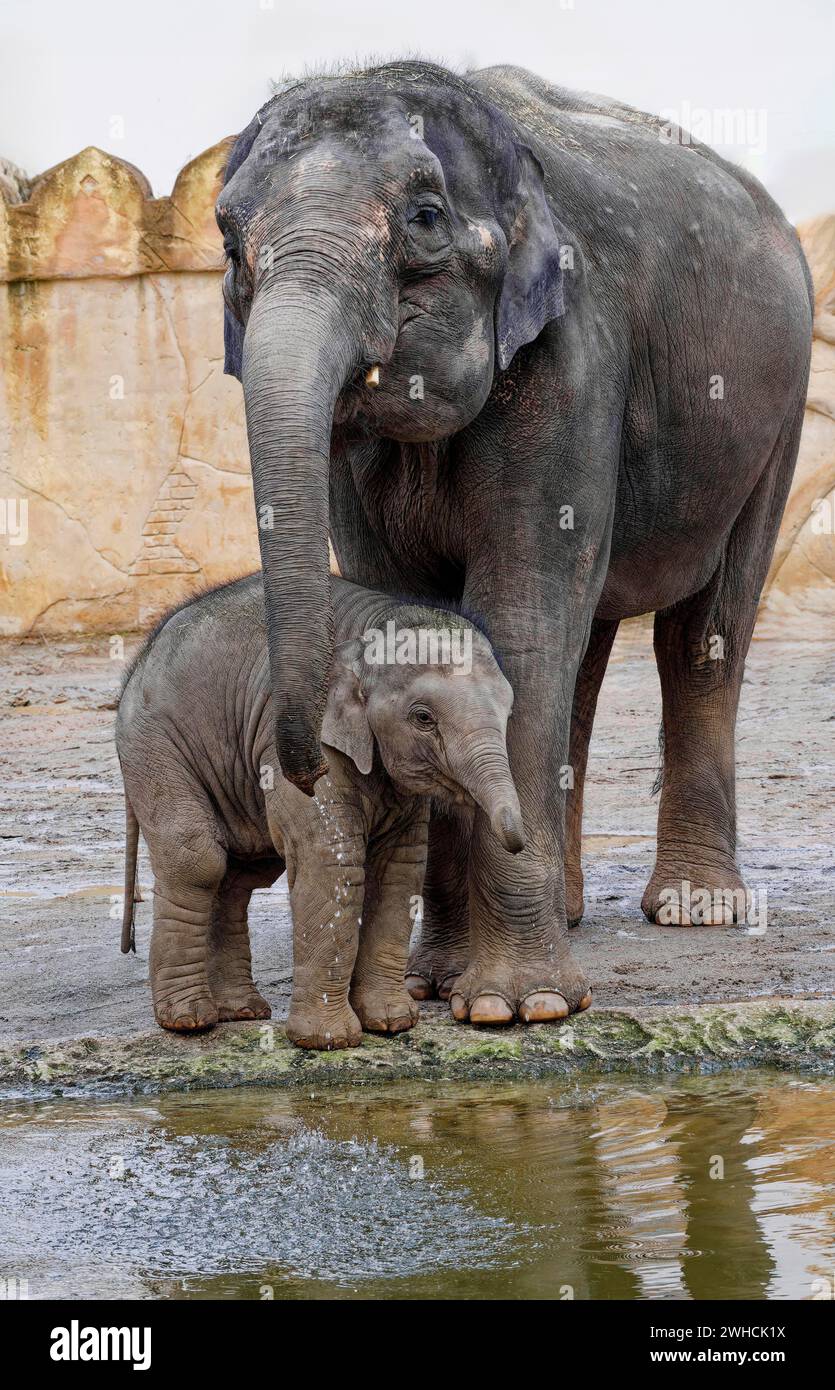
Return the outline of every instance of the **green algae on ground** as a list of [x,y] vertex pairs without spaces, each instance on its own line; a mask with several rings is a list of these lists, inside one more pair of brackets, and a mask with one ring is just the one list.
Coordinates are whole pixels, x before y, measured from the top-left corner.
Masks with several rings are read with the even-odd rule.
[[414,1078],[472,1080],[558,1075],[579,1071],[645,1074],[769,1066],[835,1072],[835,1002],[769,999],[750,1003],[591,1011],[558,1026],[538,1025],[501,1030],[475,1029],[456,1024],[438,1009],[430,1010],[415,1031],[390,1039],[367,1035],[358,1049],[325,1053],[304,1052],[289,1044],[279,1022],[224,1025],[200,1037],[176,1036],[160,1030],[122,1038],[98,1037],[0,1046],[0,1094],[58,1095],[84,1091],[120,1093],[202,1089],[248,1085],[291,1087],[372,1083]]

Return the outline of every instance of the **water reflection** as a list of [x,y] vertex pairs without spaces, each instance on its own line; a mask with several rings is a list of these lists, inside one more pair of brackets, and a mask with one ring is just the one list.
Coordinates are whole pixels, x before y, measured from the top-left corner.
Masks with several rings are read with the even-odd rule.
[[753,1209],[754,1175],[748,1164],[759,1104],[740,1087],[733,1096],[674,1095],[667,1100],[667,1126],[674,1132],[683,1210],[686,1221],[686,1242],[681,1253],[681,1276],[688,1294],[692,1299],[764,1298],[776,1265]]
[[120,1103],[53,1102],[4,1108],[0,1175],[6,1200],[0,1218],[0,1248],[6,1272],[30,1279],[30,1296],[357,1298],[674,1299],[809,1298],[835,1265],[835,1205],[832,1192],[835,1083],[761,1074],[651,1082],[561,1080],[522,1085],[371,1088],[337,1093],[215,1092]]

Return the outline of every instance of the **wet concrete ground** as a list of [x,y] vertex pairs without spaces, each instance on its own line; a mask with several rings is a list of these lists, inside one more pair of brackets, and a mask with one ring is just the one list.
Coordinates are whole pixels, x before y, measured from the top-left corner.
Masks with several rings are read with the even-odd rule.
[[[661,928],[647,924],[638,906],[653,863],[656,803],[650,794],[656,771],[660,699],[648,627],[632,626],[618,641],[602,692],[591,755],[585,829],[586,919],[572,937],[594,983],[596,1005],[612,1008],[766,998],[821,999],[835,995],[833,820],[835,661],[823,644],[754,643],[743,690],[738,736],[738,790],[741,862],[749,887],[768,894],[768,926],[763,936],[732,928]],[[124,829],[121,785],[112,737],[115,702],[124,661],[111,658],[108,638],[89,641],[28,640],[0,645],[0,706],[3,712],[0,790],[0,1041],[129,1035],[152,1028],[147,962],[151,911],[150,892],[137,910],[138,957],[124,957],[119,953]],[[280,1020],[289,1001],[290,931],[286,890],[280,885],[255,895],[251,917],[255,976]],[[147,858],[140,860],[140,883],[151,889]],[[429,1015],[445,1013],[445,1006],[432,1005]]]

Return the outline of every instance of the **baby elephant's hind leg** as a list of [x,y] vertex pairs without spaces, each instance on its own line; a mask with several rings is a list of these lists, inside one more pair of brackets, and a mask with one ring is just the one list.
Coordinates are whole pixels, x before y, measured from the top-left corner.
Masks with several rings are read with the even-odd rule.
[[155,1017],[162,1027],[177,1032],[197,1032],[213,1027],[219,1019],[207,974],[208,939],[214,900],[225,870],[225,852],[207,836],[178,831],[174,826],[167,833],[165,843],[149,841],[155,877],[154,896],[154,919],[149,962]]
[[279,875],[281,866],[277,861],[274,868],[262,874],[254,874],[244,869],[230,868],[221,885],[213,908],[209,938],[208,977],[220,1021],[232,1021],[270,1018],[270,1006],[257,989],[252,977],[251,955],[248,922],[248,907],[254,887],[269,886]]

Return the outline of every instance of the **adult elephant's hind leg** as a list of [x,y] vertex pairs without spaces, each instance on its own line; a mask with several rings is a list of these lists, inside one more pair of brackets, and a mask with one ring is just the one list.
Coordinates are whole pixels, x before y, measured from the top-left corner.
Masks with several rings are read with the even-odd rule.
[[599,693],[618,626],[618,621],[593,621],[589,643],[577,676],[572,712],[569,757],[569,765],[573,778],[566,800],[565,873],[566,913],[569,928],[576,926],[582,918],[584,910],[583,877],[581,862],[583,799],[589,745]]
[[663,700],[663,770],[656,865],[641,904],[647,917],[664,925],[729,925],[746,917],[746,889],[736,861],[735,726],[744,666],[761,590],[768,568],[793,471],[801,414],[776,447],[773,458],[734,524],[718,571],[704,591],[655,617],[655,647]]
[[453,985],[468,963],[470,943],[468,874],[471,826],[468,818],[452,812],[433,812],[429,829],[428,860],[423,889],[423,917],[420,939],[410,955],[406,976],[406,985],[413,998],[420,1001],[435,998],[448,999]]
[[[655,618],[655,648],[663,696],[663,770],[656,863],[641,904],[648,919],[666,925],[686,925],[691,922],[690,905],[707,889],[711,896],[711,908],[698,914],[704,925],[734,922],[733,895],[746,891],[735,858],[736,836],[734,731],[747,639],[741,631],[732,636],[704,595]],[[724,655],[713,657],[711,652],[724,650]],[[721,895],[728,893],[727,908]]]

